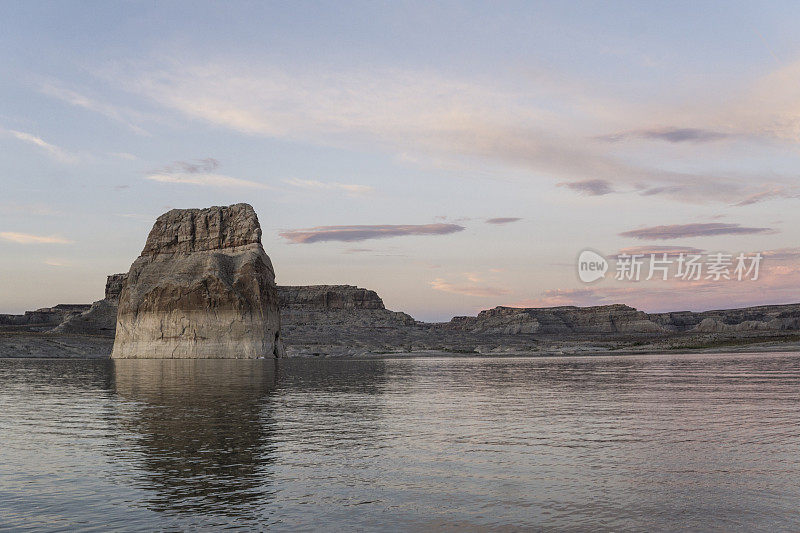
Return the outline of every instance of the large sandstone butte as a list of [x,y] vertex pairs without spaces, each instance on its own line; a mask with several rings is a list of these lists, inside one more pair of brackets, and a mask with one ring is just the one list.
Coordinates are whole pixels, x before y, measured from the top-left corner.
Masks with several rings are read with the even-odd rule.
[[280,357],[283,353],[274,269],[261,244],[261,228],[253,208],[246,203],[228,206],[169,211],[158,218],[149,235],[142,254],[133,262],[120,296],[112,358],[241,358]]

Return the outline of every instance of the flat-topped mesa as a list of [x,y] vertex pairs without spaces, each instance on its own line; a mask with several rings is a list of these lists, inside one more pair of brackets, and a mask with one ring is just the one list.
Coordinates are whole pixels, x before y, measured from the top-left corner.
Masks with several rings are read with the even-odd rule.
[[577,335],[640,334],[645,335],[679,333],[743,333],[757,331],[795,331],[800,329],[800,304],[777,305],[699,312],[686,311],[650,314],[622,304],[587,307],[568,306],[544,308],[525,308],[499,307],[482,311],[475,317],[464,316],[455,318],[439,327],[462,332],[504,334]]
[[158,218],[149,235],[142,253],[132,265],[120,295],[113,358],[256,358],[282,355],[278,301],[273,267],[260,242],[261,230],[255,211],[249,204],[236,204],[231,206],[169,211]]
[[385,309],[384,303],[375,291],[348,285],[312,285],[308,286],[278,286],[278,293],[281,309],[322,310],[351,309]]
[[552,335],[577,334],[662,333],[666,331],[663,326],[652,321],[648,314],[626,305],[616,304],[603,306],[585,307],[568,306],[544,308],[526,308],[498,307],[480,312],[477,317],[456,317],[443,326],[448,329],[477,333],[514,334],[531,334]]

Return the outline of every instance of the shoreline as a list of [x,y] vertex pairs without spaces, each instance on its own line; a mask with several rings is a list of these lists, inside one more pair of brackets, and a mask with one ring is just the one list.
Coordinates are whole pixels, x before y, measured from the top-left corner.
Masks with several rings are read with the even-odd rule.
[[[705,346],[668,345],[661,346],[654,344],[639,347],[623,346],[612,348],[597,345],[597,341],[562,340],[563,345],[559,345],[556,339],[547,339],[550,345],[538,350],[516,349],[512,346],[496,346],[490,349],[480,346],[473,349],[454,349],[369,350],[362,347],[331,345],[327,346],[289,345],[285,359],[363,359],[425,357],[447,357],[456,358],[479,357],[487,358],[518,357],[530,358],[616,356],[691,354],[792,353],[800,353],[800,339],[783,340],[758,337],[749,342],[745,339],[724,339],[715,345]],[[0,331],[0,359],[110,359],[114,339],[110,337],[72,334],[55,334],[44,332]]]

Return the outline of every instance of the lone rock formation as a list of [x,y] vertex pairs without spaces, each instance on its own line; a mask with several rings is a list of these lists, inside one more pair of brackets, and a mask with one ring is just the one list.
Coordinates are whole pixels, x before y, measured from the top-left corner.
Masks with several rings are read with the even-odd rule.
[[277,295],[272,264],[261,244],[261,228],[253,208],[248,203],[202,209],[172,210],[160,216],[153,227],[141,254],[132,265],[120,296],[112,358],[241,358],[278,357],[283,356]]

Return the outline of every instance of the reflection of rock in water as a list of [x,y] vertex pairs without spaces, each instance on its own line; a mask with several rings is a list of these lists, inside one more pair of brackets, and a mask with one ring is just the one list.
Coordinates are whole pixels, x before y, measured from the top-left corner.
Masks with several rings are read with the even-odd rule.
[[216,514],[252,518],[271,494],[265,466],[272,462],[271,445],[271,418],[266,397],[275,390],[275,360],[236,361],[228,360],[115,360],[114,365],[116,391],[123,399],[138,403],[129,416],[123,416],[121,427],[132,436],[131,449],[142,454],[143,487],[156,493],[148,503],[153,510]]

